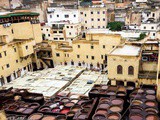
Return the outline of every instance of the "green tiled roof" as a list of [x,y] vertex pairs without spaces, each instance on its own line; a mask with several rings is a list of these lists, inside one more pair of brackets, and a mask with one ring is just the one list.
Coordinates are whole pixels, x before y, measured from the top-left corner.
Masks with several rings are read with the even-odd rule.
[[30,12],[16,12],[14,13],[9,13],[4,15],[0,15],[0,18],[7,18],[17,16],[38,16],[39,14],[40,13]]

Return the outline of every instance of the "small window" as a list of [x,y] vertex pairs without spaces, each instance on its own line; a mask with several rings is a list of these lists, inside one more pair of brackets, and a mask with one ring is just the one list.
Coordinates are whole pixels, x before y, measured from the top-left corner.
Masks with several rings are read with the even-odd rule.
[[16,63],[18,63],[18,60],[16,60]]
[[50,34],[48,34],[48,37],[50,37]]
[[91,59],[94,60],[94,56],[91,56]]
[[94,28],[94,26],[91,27]]
[[58,38],[54,38],[54,40],[58,40]]
[[5,52],[4,50],[4,55],[7,56],[6,50]]
[[154,14],[153,12],[152,17],[155,17],[155,13]]
[[144,28],[145,29],[146,29],[145,25]]
[[26,46],[26,50],[28,50],[28,46]]
[[94,21],[93,17],[91,20],[92,21]]
[[69,35],[71,35],[71,32],[69,32]]
[[56,16],[59,17],[59,15]]
[[63,31],[59,31],[59,33],[63,33]]
[[80,48],[80,45],[78,45],[78,48]]
[[100,19],[96,19],[99,21],[100,21]]
[[90,13],[93,14],[93,11]]
[[97,27],[100,28],[100,26]]
[[105,45],[103,45],[103,49],[105,49]]
[[53,33],[57,33],[57,31],[53,31]]
[[0,58],[2,58],[2,54],[0,52]]
[[151,27],[151,29],[154,29],[154,27]]
[[103,14],[105,14],[105,11],[103,11]]
[[113,49],[115,46],[112,46]]
[[117,74],[123,74],[123,69],[121,65],[118,65],[117,68]]
[[134,75],[134,67],[133,66],[129,66],[128,69],[128,75]]
[[86,55],[87,60],[88,59],[88,55]]
[[65,15],[65,18],[69,18],[69,15]]
[[85,18],[87,16],[85,13]]
[[60,38],[60,40],[64,40],[64,38]]
[[100,14],[99,10],[97,13],[98,14]]
[[87,23],[87,21],[84,22]]
[[91,49],[94,49],[94,46],[91,46]]
[[103,21],[105,21],[105,18],[103,18]]
[[83,12],[80,12],[80,14],[83,14]]
[[76,15],[73,16],[76,17]]
[[50,18],[52,18],[52,15],[50,15]]
[[48,31],[48,29],[45,30]]
[[155,33],[153,33],[153,36],[155,36]]
[[8,64],[5,66],[8,68],[11,66]]
[[80,55],[77,55],[77,58],[80,58]]
[[69,54],[67,54],[67,57],[69,57]]
[[69,26],[66,27],[69,28]]
[[73,26],[70,27],[73,28]]
[[12,31],[12,34],[14,34],[13,28],[11,31]]
[[103,55],[101,55],[101,59],[103,59]]
[[15,53],[17,51],[15,47],[14,50]]
[[57,55],[55,56],[60,57],[60,54],[58,53],[55,54]]

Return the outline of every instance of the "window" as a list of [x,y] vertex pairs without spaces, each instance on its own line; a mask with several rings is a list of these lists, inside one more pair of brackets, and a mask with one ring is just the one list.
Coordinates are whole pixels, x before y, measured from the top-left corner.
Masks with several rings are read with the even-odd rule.
[[69,35],[71,35],[71,32],[69,32]]
[[57,33],[57,31],[53,31],[53,33]]
[[0,58],[2,58],[2,54],[0,52]]
[[80,48],[80,45],[78,45],[78,48]]
[[91,20],[92,21],[94,21],[93,17]]
[[28,46],[26,46],[26,50],[28,50]]
[[77,55],[77,58],[80,58],[80,55]]
[[94,60],[94,56],[91,56],[91,59]]
[[87,27],[84,28],[87,29]]
[[5,66],[8,68],[11,66],[8,64]]
[[60,54],[58,53],[55,54],[57,55],[55,56],[60,57]]
[[63,31],[59,31],[59,33],[63,33]]
[[112,46],[113,49],[115,46]]
[[105,14],[105,11],[103,11],[103,14]]
[[11,31],[13,35],[14,33],[13,28]]
[[105,49],[105,45],[103,45],[103,49]]
[[52,15],[50,15],[50,18],[52,18]]
[[86,55],[87,60],[88,59],[88,55]]
[[151,29],[154,29],[154,27],[151,27]]
[[50,37],[50,34],[48,34],[48,37]]
[[98,14],[100,14],[99,10],[97,13]]
[[73,28],[73,26],[70,27]]
[[16,63],[18,63],[18,60],[16,60]]
[[154,14],[153,12],[152,17],[155,17],[155,13]]
[[69,15],[65,15],[65,18],[69,18]]
[[91,46],[91,49],[94,49],[94,46]]
[[117,68],[117,74],[122,74],[123,73],[123,69],[121,65],[118,65]]
[[59,15],[56,16],[59,17]]
[[83,14],[83,12],[80,12],[80,14]]
[[64,40],[64,38],[60,38],[60,40]]
[[105,21],[105,18],[103,18],[103,21]]
[[100,19],[96,19],[99,21],[100,21]]
[[87,21],[84,22],[87,23]]
[[76,15],[73,16],[76,17]]
[[128,69],[128,75],[134,75],[134,67],[133,66],[129,66]]
[[85,18],[87,16],[85,13]]
[[7,56],[6,50],[5,52],[4,50],[4,55]]
[[69,26],[66,27],[69,28]]
[[105,28],[105,26],[102,27]]
[[145,29],[146,29],[145,25],[144,28]]
[[94,28],[94,26],[91,27]]
[[15,53],[17,51],[15,47],[14,50]]
[[100,26],[97,27],[100,28]]
[[45,30],[48,31],[48,29]]
[[93,12],[90,13],[93,14]]
[[101,59],[103,59],[103,55],[101,55]]
[[155,36],[155,33],[153,33],[153,36]]
[[54,38],[54,40],[58,40],[58,38]]

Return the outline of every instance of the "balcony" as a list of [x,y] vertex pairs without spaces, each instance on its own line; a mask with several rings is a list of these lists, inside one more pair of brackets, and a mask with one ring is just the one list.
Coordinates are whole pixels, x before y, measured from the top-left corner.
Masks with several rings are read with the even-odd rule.
[[53,24],[52,27],[52,29],[63,29],[64,28],[64,24]]

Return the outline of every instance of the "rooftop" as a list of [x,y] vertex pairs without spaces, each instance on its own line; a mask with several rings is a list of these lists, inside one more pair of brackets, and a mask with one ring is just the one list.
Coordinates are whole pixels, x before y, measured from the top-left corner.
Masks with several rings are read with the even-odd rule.
[[125,45],[121,47],[119,47],[113,50],[110,54],[113,55],[126,56],[138,56],[140,53],[141,47],[130,45]]

